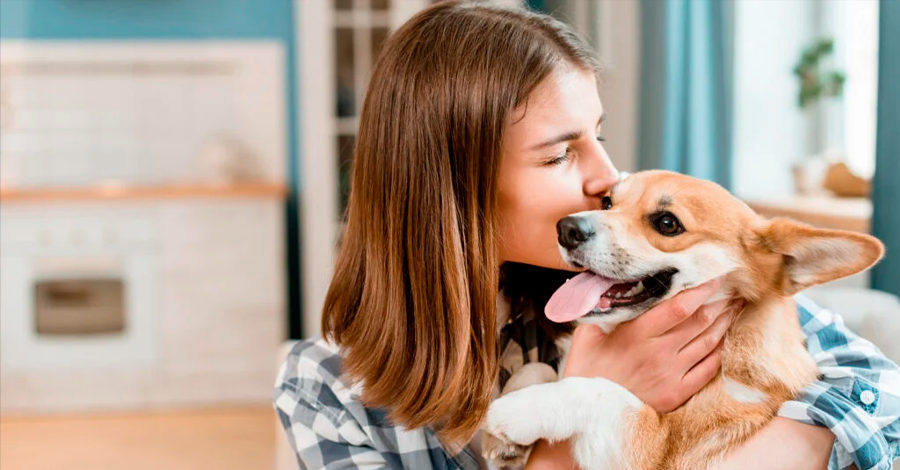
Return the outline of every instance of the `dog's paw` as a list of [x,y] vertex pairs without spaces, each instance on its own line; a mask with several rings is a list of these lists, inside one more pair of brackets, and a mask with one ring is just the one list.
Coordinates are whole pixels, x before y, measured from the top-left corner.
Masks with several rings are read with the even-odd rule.
[[509,468],[514,469],[523,468],[528,459],[532,448],[532,445],[520,445],[506,440],[505,436],[496,436],[485,431],[482,440],[482,455],[493,464],[496,468],[501,469]]
[[542,437],[540,417],[533,412],[535,404],[541,402],[532,392],[541,385],[536,385],[502,396],[490,404],[484,429],[488,433],[503,441],[522,446],[529,446]]

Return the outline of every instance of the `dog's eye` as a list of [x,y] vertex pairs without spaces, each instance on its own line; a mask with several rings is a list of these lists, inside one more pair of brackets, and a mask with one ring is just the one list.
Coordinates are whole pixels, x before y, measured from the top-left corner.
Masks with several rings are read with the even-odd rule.
[[601,201],[601,210],[608,210],[612,208],[612,201],[610,197],[608,196],[604,196]]
[[656,230],[661,234],[665,236],[675,236],[684,232],[685,230],[677,217],[673,214],[669,212],[663,212],[658,214],[657,214],[652,218],[651,222]]

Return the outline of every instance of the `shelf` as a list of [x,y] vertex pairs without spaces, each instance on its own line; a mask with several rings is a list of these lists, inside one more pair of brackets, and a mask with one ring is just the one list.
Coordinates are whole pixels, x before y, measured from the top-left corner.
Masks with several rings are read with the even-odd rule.
[[91,186],[64,188],[30,188],[12,189],[0,188],[0,203],[23,202],[52,202],[116,200],[178,199],[193,198],[267,198],[284,199],[288,193],[285,184],[270,182],[254,183],[218,184],[202,183],[167,184],[136,186],[117,184],[100,184]]
[[798,195],[779,199],[758,199],[745,201],[755,212],[766,217],[787,217],[806,223],[824,228],[840,229],[868,233],[870,229],[872,213],[872,202],[866,198],[839,198],[827,195],[803,196]]

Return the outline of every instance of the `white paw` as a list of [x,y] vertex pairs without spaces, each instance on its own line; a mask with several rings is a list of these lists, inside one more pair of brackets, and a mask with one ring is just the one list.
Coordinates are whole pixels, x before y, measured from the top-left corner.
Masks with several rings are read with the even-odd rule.
[[524,466],[527,461],[533,446],[525,446],[513,443],[508,441],[503,438],[484,432],[482,440],[482,455],[493,464],[493,466],[499,469],[510,468],[520,468]]
[[540,403],[531,391],[542,386],[532,386],[503,396],[495,400],[489,407],[485,428],[486,433],[490,434],[502,441],[525,446],[530,446],[541,437],[540,432],[540,424],[535,413],[529,411],[536,406],[540,406]]

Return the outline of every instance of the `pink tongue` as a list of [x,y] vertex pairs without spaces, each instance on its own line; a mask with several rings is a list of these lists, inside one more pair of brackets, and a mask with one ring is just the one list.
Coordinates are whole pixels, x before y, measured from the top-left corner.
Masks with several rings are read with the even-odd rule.
[[[552,296],[546,304],[545,311],[547,318],[554,322],[561,323],[572,321],[583,316],[598,306],[601,302],[601,296],[613,285],[614,281],[586,271],[574,277],[560,287]],[[603,299],[606,305],[599,305],[605,308],[612,303],[607,299]]]

